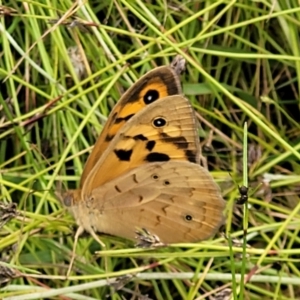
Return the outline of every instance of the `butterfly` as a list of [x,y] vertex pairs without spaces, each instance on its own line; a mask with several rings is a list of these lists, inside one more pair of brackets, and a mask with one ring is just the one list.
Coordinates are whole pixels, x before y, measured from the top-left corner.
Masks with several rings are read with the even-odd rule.
[[200,165],[200,144],[197,132],[198,124],[189,100],[183,96],[177,69],[175,65],[158,67],[147,73],[128,89],[114,107],[86,163],[78,189],[65,192],[62,196],[63,202],[73,215],[78,225],[77,238],[85,230],[100,242],[95,232],[99,232],[134,240],[136,236],[136,228],[144,228],[157,236],[162,243],[195,242],[207,239],[216,233],[224,220],[223,212],[225,204],[219,188],[208,171]]

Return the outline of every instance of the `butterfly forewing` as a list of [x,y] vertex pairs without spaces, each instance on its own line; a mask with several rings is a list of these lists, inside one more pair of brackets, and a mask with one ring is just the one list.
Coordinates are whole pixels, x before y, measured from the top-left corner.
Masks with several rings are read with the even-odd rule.
[[132,118],[135,114],[148,105],[167,96],[174,95],[180,95],[182,91],[178,76],[173,68],[167,66],[163,66],[155,69],[149,72],[142,77],[123,95],[114,108],[111,113],[94,147],[92,152],[87,161],[80,182],[80,187],[82,187],[88,175],[96,164],[105,150],[108,148],[111,141],[126,122]]
[[151,104],[138,113],[125,124],[111,142],[89,175],[83,187],[84,194],[90,194],[92,190],[113,179],[137,167],[147,163],[173,160],[186,161],[197,163],[199,162],[199,141],[196,129],[197,128],[193,110],[188,100],[181,95],[166,97],[157,102]]

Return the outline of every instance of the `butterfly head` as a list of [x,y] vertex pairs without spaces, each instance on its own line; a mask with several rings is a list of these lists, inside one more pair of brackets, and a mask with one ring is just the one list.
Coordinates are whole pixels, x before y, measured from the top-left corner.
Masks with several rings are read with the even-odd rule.
[[70,190],[63,192],[56,192],[56,195],[59,201],[66,207],[70,208],[75,205],[79,203],[81,198],[81,190],[79,189],[75,190]]

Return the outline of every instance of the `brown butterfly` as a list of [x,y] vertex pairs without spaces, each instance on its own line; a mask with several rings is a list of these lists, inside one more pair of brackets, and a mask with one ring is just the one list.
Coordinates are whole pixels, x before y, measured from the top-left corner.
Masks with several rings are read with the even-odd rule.
[[139,79],[121,98],[112,111],[104,128],[94,147],[92,152],[86,163],[81,179],[79,189],[69,191],[62,195],[63,202],[70,210],[79,226],[75,239],[85,230],[100,242],[95,232],[100,232],[134,240],[136,228],[145,228],[158,237],[162,243],[193,242],[207,239],[216,233],[223,221],[223,211],[225,204],[217,185],[208,171],[200,166],[200,146],[197,131],[197,121],[189,101],[183,96],[176,68],[169,66],[162,66],[154,69]]

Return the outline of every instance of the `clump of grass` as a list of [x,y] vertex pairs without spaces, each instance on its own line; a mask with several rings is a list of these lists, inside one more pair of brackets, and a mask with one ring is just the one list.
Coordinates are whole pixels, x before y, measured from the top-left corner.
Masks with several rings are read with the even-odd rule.
[[[16,2],[9,0],[2,7],[0,23],[1,38],[0,73],[1,84],[0,105],[0,201],[17,203],[19,212],[0,229],[1,268],[0,282],[7,284],[0,292],[0,299],[48,299],[63,296],[76,299],[83,296],[100,300],[109,294],[111,299],[137,299],[143,295],[153,299],[215,299],[216,295],[230,290],[232,299],[296,299],[299,295],[299,181],[299,97],[300,75],[298,32],[300,10],[297,1],[290,1],[289,6],[283,2],[223,1],[160,2],[92,1],[84,3],[69,1]],[[113,237],[102,237],[107,249],[95,254],[100,246],[90,237],[81,238],[76,250],[77,258],[72,275],[65,279],[73,245],[74,221],[52,194],[55,189],[76,187],[86,159],[112,107],[122,93],[147,71],[159,65],[168,64],[177,53],[183,55],[187,62],[187,71],[182,77],[184,91],[198,113],[201,123],[200,138],[209,168],[219,184],[227,201],[225,236],[218,236],[213,240],[201,243],[174,245],[170,247],[152,250],[135,249],[129,242]],[[238,185],[249,185],[248,202],[243,206],[234,205],[239,193]],[[248,149],[243,159],[242,149]]]

